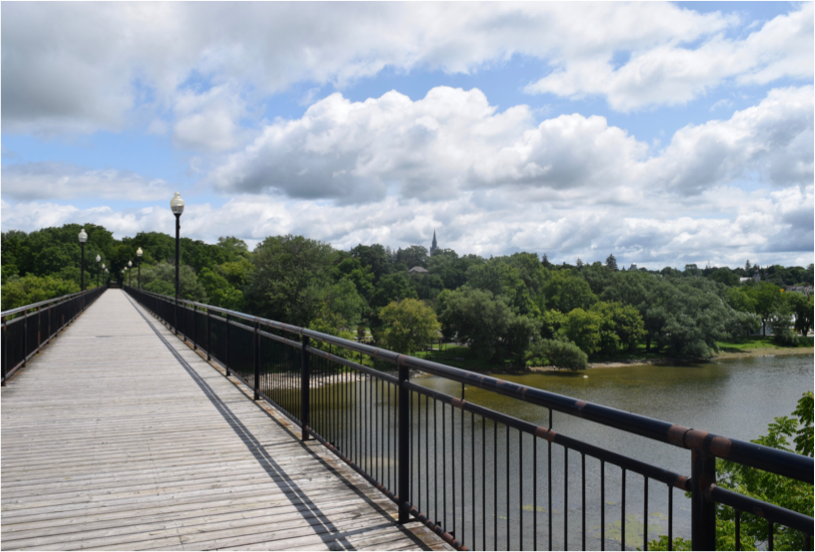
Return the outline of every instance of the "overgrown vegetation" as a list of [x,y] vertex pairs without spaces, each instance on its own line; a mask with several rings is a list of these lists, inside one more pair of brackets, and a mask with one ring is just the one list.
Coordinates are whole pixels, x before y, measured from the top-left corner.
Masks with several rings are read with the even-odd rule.
[[[790,290],[794,284],[813,285],[813,268],[746,265],[737,269],[687,266],[682,272],[668,267],[661,271],[625,270],[611,254],[601,263],[556,266],[530,252],[486,259],[475,255],[460,256],[449,248],[429,252],[419,245],[395,251],[378,244],[360,246],[341,252],[325,243],[292,235],[267,238],[250,251],[242,240],[224,236],[215,244],[181,238],[180,296],[346,337],[372,338],[382,345],[407,353],[416,353],[439,339],[464,345],[457,356],[466,359],[468,366],[515,370],[542,364],[578,370],[594,359],[665,356],[696,359],[710,357],[722,342],[738,349],[751,332],[772,330],[775,345],[796,345],[812,327],[812,296]],[[73,224],[28,233],[10,231],[2,234],[3,310],[79,290],[80,275],[79,225]],[[121,282],[127,273],[135,286],[138,272],[136,249],[142,247],[141,282],[143,289],[173,295],[175,240],[169,235],[151,232],[117,240],[101,226],[84,225],[87,232],[85,281],[88,288],[109,277]],[[94,260],[98,254],[109,270],[106,274]],[[757,274],[762,281],[738,281]],[[123,273],[129,260],[135,265]]]
[[[780,506],[813,517],[813,485],[721,459],[717,463],[717,485],[752,498]],[[767,435],[760,436],[750,442],[773,448],[813,457],[813,414],[815,410],[812,391],[803,394],[791,416],[776,417],[768,426]],[[742,513],[740,523],[740,549],[745,550],[755,550],[766,547],[769,538],[767,521],[748,513]],[[735,550],[735,513],[732,508],[719,504],[717,508],[717,550]],[[775,523],[773,537],[774,550],[803,550],[805,543],[804,534]],[[663,535],[649,543],[649,550],[668,550],[668,537]],[[678,538],[673,541],[673,550],[690,550],[691,540]]]

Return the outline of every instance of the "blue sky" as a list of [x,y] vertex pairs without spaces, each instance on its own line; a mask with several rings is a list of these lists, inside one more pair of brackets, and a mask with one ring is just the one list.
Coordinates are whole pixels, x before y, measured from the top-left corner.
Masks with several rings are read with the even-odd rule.
[[231,234],[253,245],[271,235],[297,233],[347,249],[359,243],[381,243],[395,248],[429,243],[435,228],[441,245],[463,254],[500,255],[518,251],[545,252],[554,262],[596,261],[612,253],[622,262],[655,268],[691,263],[742,266],[746,259],[763,264],[808,265],[813,257],[813,4],[776,2],[440,4],[382,3],[135,3],[34,3],[2,3],[2,230],[30,230],[72,222],[102,224],[121,238],[142,231],[173,232],[169,200],[177,189],[188,203],[181,225],[185,235],[210,242]]

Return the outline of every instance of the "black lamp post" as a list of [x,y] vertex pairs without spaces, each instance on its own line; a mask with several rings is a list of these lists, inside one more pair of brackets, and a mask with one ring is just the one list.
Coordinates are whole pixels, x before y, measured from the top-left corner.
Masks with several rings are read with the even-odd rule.
[[138,272],[137,285],[138,289],[141,289],[140,282],[140,270],[141,258],[143,254],[143,250],[139,247],[136,252],[137,256],[138,264]]
[[84,278],[84,247],[87,240],[88,236],[83,227],[78,235],[81,246],[81,291],[85,291]]
[[128,261],[128,286],[130,286],[132,281],[132,271],[129,269],[132,268],[132,261]]
[[[105,263],[102,263],[101,266],[100,272],[103,271],[108,272],[107,268],[105,267]],[[108,282],[107,281],[107,275],[106,278],[106,286]]]
[[178,334],[178,311],[179,289],[179,274],[180,266],[179,262],[180,252],[180,217],[184,209],[184,201],[180,196],[179,192],[175,192],[173,197],[170,203],[171,209],[176,218],[176,249],[175,262],[176,266],[175,283],[175,333]]
[[99,286],[99,280],[100,270],[100,266],[99,264],[101,260],[101,256],[99,255],[96,256],[97,268],[97,289]]

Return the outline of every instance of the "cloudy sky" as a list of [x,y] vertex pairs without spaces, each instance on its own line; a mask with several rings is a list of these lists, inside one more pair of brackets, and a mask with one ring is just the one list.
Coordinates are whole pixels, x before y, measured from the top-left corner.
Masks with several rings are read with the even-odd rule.
[[169,200],[179,190],[186,201],[181,233],[210,243],[231,234],[253,245],[270,235],[301,234],[346,249],[361,244],[429,245],[435,228],[441,246],[486,256],[530,250],[558,262],[597,261],[612,253],[622,262],[655,268],[689,263],[742,266],[746,259],[763,264],[806,265],[813,262],[813,3],[421,3],[73,3],[3,2],[2,9],[2,230],[30,230],[73,222],[102,224],[119,238],[143,231],[174,232]]

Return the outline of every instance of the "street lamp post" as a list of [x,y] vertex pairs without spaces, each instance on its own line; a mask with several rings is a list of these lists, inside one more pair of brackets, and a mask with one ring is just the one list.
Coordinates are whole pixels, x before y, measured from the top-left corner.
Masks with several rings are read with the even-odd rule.
[[132,261],[128,261],[128,282],[128,286],[130,286],[132,281],[132,271],[129,270],[132,266]]
[[139,247],[136,252],[138,261],[138,274],[137,285],[138,289],[141,289],[140,282],[140,270],[141,258],[143,254],[143,250]]
[[[105,266],[105,263],[102,263],[101,266],[100,273],[103,269],[107,274],[107,270]],[[106,277],[106,286],[107,284],[107,275]]]
[[83,227],[78,235],[81,246],[81,291],[85,291],[84,278],[84,247],[87,240],[88,236]]
[[175,319],[175,333],[178,334],[178,311],[179,289],[179,272],[180,266],[179,262],[180,252],[180,217],[184,209],[184,201],[180,196],[179,192],[175,192],[173,197],[170,202],[171,209],[176,218],[176,249],[175,262],[176,266],[175,283],[175,311],[174,315]]
[[99,282],[100,268],[99,264],[101,260],[101,256],[99,255],[96,256],[97,268],[97,289],[99,286]]
[[[106,283],[109,287],[109,271],[106,267],[105,269],[106,275]],[[104,268],[104,263],[103,266]]]

